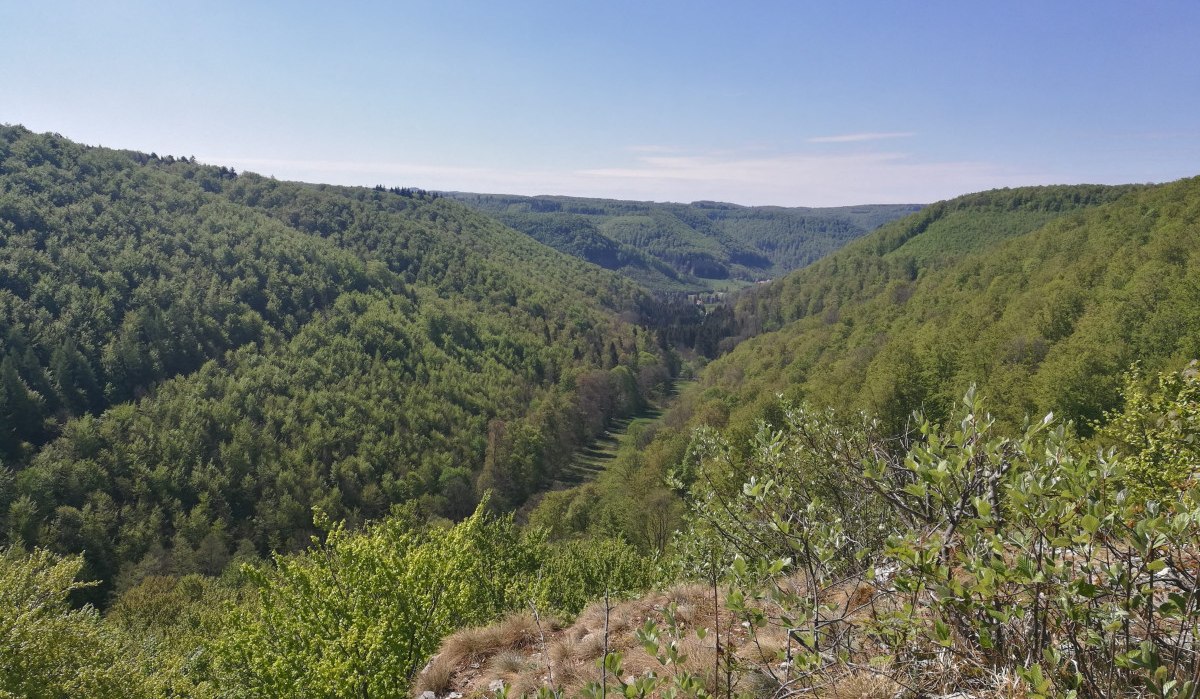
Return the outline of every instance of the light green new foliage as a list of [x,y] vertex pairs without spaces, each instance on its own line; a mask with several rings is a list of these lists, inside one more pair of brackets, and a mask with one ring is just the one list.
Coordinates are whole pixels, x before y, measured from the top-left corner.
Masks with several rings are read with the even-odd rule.
[[[818,566],[830,566],[830,575],[853,565],[854,553],[878,546],[888,514],[874,493],[850,472],[879,442],[877,426],[861,417],[842,417],[832,411],[781,402],[771,409],[777,429],[763,422],[755,433],[744,440],[709,429],[697,430],[687,460],[671,475],[677,489],[687,489],[691,513],[686,527],[676,540],[679,563],[684,574],[707,579],[715,562],[719,574],[738,558],[767,564],[778,559],[805,561],[821,550]],[[817,545],[815,537],[826,537],[832,549]],[[815,529],[804,525],[809,521],[821,521],[826,525]],[[831,535],[835,524],[840,533]]]
[[177,577],[151,575],[122,593],[119,598],[104,614],[104,624],[121,638],[123,653],[145,678],[153,696],[198,699],[213,699],[224,695],[213,673],[212,641],[224,634],[231,610],[243,604],[252,591],[243,589],[237,576],[231,572],[223,579],[194,575]]
[[1124,409],[1106,414],[1107,423],[1098,432],[1102,441],[1115,444],[1129,472],[1131,488],[1139,498],[1161,500],[1174,498],[1182,490],[1191,488],[1200,472],[1200,367],[1194,360],[1183,372],[1159,374],[1153,391],[1147,391],[1142,385],[1140,373],[1136,368],[1126,380]]
[[0,698],[47,699],[64,697],[129,698],[150,696],[142,682],[118,651],[116,640],[101,624],[98,614],[93,608],[71,609],[67,597],[73,591],[89,585],[75,580],[83,564],[79,557],[61,558],[40,548],[29,554],[12,548],[0,549]]
[[277,557],[273,567],[250,571],[260,597],[256,610],[238,616],[225,636],[217,642],[218,670],[231,696],[278,697],[401,697],[411,676],[420,669],[445,635],[460,627],[489,621],[501,613],[527,604],[526,574],[533,569],[531,548],[522,542],[510,519],[489,519],[484,512],[484,504],[472,517],[447,530],[415,530],[407,517],[393,517],[361,534],[348,534],[340,524],[331,528],[326,541],[305,554]]
[[548,546],[536,578],[536,598],[538,606],[553,613],[575,616],[589,603],[604,596],[619,597],[641,592],[655,582],[655,559],[641,553],[621,539],[600,538],[598,539],[576,540]]

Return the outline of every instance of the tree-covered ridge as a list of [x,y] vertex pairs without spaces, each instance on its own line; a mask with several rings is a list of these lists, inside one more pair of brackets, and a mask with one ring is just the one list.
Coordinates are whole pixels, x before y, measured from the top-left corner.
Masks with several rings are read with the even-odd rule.
[[879,295],[889,284],[911,282],[920,275],[933,273],[958,261],[965,254],[988,248],[1006,239],[1034,231],[1056,217],[1115,200],[1132,190],[1132,186],[1082,186],[1052,186],[997,190],[971,194],[930,205],[919,213],[886,225],[808,268],[746,293],[738,302],[738,318],[751,335],[777,329],[786,323],[822,313],[835,314],[842,304],[855,303]]
[[634,285],[617,275],[606,273],[570,256],[560,254],[452,200],[417,192],[406,196],[377,187],[373,189],[287,183],[248,174],[222,187],[222,194],[234,202],[262,212],[298,230],[325,238],[365,259],[380,261],[407,283],[429,286],[441,293],[499,306],[545,303],[547,294],[560,297],[565,289],[569,301],[619,311],[635,308],[645,295]]
[[451,193],[447,194],[552,247],[629,276],[655,291],[703,290],[733,279],[743,283],[777,276],[805,266],[880,225],[914,211],[920,207],[883,205],[823,208],[747,207],[715,202],[683,204],[642,202],[551,196],[528,197],[484,194]]
[[[229,349],[252,342],[264,344],[289,335],[345,291],[366,289],[369,283],[363,262],[350,254],[206,192],[222,176],[193,167],[188,180],[139,163],[136,155],[81,147],[68,141],[11,127],[0,130],[0,359],[9,418],[0,437],[0,457],[20,460],[24,441],[36,447],[54,432],[54,423],[142,395],[163,378],[191,371]],[[29,391],[16,390],[17,377]]]
[[[704,425],[726,428],[740,444],[756,431],[759,419],[775,424],[778,395],[824,407],[867,411],[881,420],[889,434],[904,433],[915,408],[941,420],[960,392],[973,384],[996,398],[992,411],[1007,427],[1016,428],[1027,415],[1050,412],[1076,420],[1083,433],[1108,410],[1119,407],[1121,378],[1136,360],[1149,372],[1178,367],[1200,355],[1200,289],[1195,250],[1200,239],[1200,179],[1150,187],[1039,187],[981,193],[931,206],[911,217],[892,223],[805,269],[737,297],[734,315],[741,334],[722,341],[728,353],[707,365],[646,446],[610,470],[624,474],[545,498],[543,510],[583,514],[564,522],[565,530],[618,532],[634,541],[649,541],[643,523],[610,512],[666,511],[672,491],[661,483],[686,454],[691,430]],[[927,254],[938,246],[951,249],[943,258]],[[643,485],[628,494],[620,484],[632,481]]]
[[386,515],[396,503],[415,501],[426,515],[466,516],[488,488],[497,507],[510,508],[551,483],[560,467],[613,416],[636,409],[669,378],[669,363],[656,335],[633,324],[649,300],[632,282],[555,251],[452,201],[406,192],[286,184],[169,157],[83,147],[60,137],[5,127],[0,208],[4,345],[0,350],[0,518],[5,541],[86,554],[87,575],[104,580],[103,594],[123,575],[129,584],[150,573],[220,572],[233,557],[296,549],[309,543],[314,507],[353,525]]
[[[459,518],[470,511],[484,487],[494,489],[500,506],[511,507],[550,483],[575,448],[603,428],[608,417],[630,410],[666,376],[647,351],[640,354],[642,366],[572,373],[550,384],[540,338],[518,335],[504,321],[469,317],[432,298],[417,302],[354,294],[340,299],[330,319],[308,325],[285,348],[263,355],[250,346],[230,356],[227,368],[209,362],[197,373],[165,383],[151,399],[115,407],[102,416],[74,422],[17,477],[19,496],[8,516],[24,539],[67,551],[87,550],[93,574],[107,577],[127,562],[142,562],[141,574],[174,570],[219,573],[235,551],[295,550],[309,542],[314,508],[355,524],[386,515],[395,502],[417,501],[425,512]],[[47,514],[29,521],[30,511]]]
[[[1185,361],[1200,352],[1196,335],[1186,329],[1197,327],[1196,247],[1200,209],[1200,181],[1192,179],[1155,187],[1115,188],[1041,188],[986,193],[930,209],[877,232],[837,254],[741,300],[736,314],[747,331],[779,328],[748,341],[712,366],[704,379],[724,411],[742,411],[760,396],[778,391],[832,405],[867,408],[885,415],[898,429],[913,404],[939,416],[972,381],[998,399],[997,415],[1015,425],[1026,414],[1050,411],[1087,422],[1117,405],[1119,376],[1136,360],[1155,370]],[[936,258],[929,251],[947,248],[952,253]]]

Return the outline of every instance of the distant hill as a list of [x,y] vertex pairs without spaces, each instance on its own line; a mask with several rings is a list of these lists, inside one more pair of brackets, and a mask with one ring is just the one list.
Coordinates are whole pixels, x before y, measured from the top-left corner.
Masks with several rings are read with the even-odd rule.
[[556,249],[626,275],[653,291],[694,291],[737,288],[756,281],[774,278],[809,264],[883,224],[918,210],[919,205],[873,205],[826,208],[750,207],[707,201],[679,204],[549,196],[534,197],[450,192],[444,193]]

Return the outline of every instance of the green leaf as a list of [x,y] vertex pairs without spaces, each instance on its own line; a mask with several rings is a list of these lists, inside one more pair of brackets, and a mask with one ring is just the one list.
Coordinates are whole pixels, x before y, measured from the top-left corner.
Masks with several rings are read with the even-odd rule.
[[934,619],[934,637],[936,642],[940,645],[947,647],[952,645],[951,631],[947,625],[939,619]]
[[1094,534],[1099,528],[1100,524],[1100,520],[1091,514],[1085,514],[1080,523],[1083,529],[1090,534]]

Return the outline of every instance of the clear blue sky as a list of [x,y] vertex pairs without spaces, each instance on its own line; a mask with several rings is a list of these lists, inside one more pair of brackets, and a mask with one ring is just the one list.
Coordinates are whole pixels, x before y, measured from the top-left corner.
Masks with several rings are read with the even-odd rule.
[[873,202],[926,202],[991,187],[1041,183],[1165,181],[1200,173],[1200,1],[825,2],[525,1],[452,2],[69,2],[0,2],[0,120],[90,143],[181,155],[288,179],[514,193],[554,193],[681,201],[716,199],[747,204],[828,205]]

